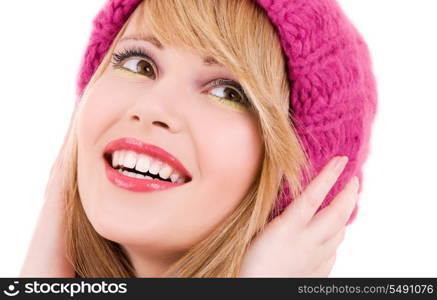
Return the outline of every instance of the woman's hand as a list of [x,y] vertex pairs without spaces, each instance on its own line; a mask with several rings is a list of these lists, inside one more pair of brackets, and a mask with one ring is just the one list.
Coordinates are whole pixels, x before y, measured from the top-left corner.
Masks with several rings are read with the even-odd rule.
[[65,199],[63,196],[64,189],[62,179],[62,168],[59,154],[56,160],[52,167],[46,188],[44,198],[44,203],[39,216],[37,225],[35,230],[23,265],[20,272],[20,277],[74,277],[75,274],[71,265],[66,258],[65,231],[64,215],[65,211]]
[[[346,225],[358,198],[358,180],[355,176],[326,208],[315,214],[318,208],[338,178],[347,162],[347,157],[334,157],[323,169],[299,197],[290,203],[283,213],[270,222],[262,232],[256,237],[243,258],[243,262],[239,277],[328,277],[335,261],[336,251],[344,237]],[[340,163],[336,168],[336,162]]]

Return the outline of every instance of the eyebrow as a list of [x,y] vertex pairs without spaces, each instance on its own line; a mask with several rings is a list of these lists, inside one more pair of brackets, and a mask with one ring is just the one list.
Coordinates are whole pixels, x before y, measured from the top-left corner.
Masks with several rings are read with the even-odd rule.
[[[133,35],[128,35],[130,36],[123,37],[120,41],[120,42],[130,40],[139,41],[143,41],[148,42],[155,46],[157,48],[161,50],[165,48],[162,44],[156,37],[149,35],[145,36]],[[207,56],[203,58],[203,64],[206,66],[215,66],[224,67],[223,64],[219,63],[214,57],[210,56]]]

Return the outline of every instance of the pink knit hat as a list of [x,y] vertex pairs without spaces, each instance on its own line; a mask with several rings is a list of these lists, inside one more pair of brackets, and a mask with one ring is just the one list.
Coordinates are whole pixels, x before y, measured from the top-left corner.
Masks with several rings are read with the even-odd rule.
[[[359,193],[363,186],[362,167],[368,156],[372,124],[377,110],[377,94],[375,78],[372,73],[372,64],[367,46],[361,35],[347,17],[335,0],[253,0],[264,9],[278,32],[283,49],[288,59],[288,72],[291,85],[290,108],[293,112],[295,127],[301,139],[316,175],[333,156],[344,155],[349,156],[349,162],[319,209],[326,206],[354,175],[358,176],[360,183]],[[105,55],[115,37],[141,0],[109,0],[94,19],[92,33],[82,61],[77,84],[77,104],[90,79]],[[270,220],[282,212],[292,200],[288,187],[284,180],[274,212],[270,215]],[[356,206],[348,222],[349,225],[356,217],[358,206]]]

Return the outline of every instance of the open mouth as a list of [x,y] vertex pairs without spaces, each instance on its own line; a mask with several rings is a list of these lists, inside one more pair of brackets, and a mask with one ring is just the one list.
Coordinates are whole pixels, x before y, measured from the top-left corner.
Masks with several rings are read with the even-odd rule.
[[192,180],[192,175],[176,157],[159,146],[143,142],[141,139],[133,137],[124,137],[113,140],[106,145],[103,151],[103,156],[107,178],[113,184],[121,188],[136,192],[152,192],[177,187],[189,182]]
[[157,180],[172,183],[186,183],[192,180],[191,178],[182,176],[177,176],[172,175],[171,177],[166,176],[167,178],[161,177],[159,171],[156,170],[152,173],[150,169],[145,171],[143,170],[138,170],[134,165],[133,167],[124,165],[123,163],[115,162],[113,164],[113,155],[115,152],[111,153],[105,153],[104,158],[108,164],[111,168],[126,176],[134,178],[141,179]]
[[130,177],[137,178],[141,178],[139,179],[143,178],[135,176],[138,174],[144,176],[144,179],[155,179],[163,181],[172,182],[170,178],[165,179],[160,177],[159,174],[153,174],[148,171],[146,173],[139,171],[134,168],[132,168],[126,167],[122,165],[118,165],[114,167],[112,165],[112,154],[105,154],[105,158],[108,163],[113,169],[118,171],[118,172]]

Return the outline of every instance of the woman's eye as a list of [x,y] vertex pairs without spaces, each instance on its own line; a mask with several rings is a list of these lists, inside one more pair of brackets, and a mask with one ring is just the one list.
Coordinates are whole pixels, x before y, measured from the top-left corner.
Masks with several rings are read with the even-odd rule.
[[130,59],[124,63],[120,64],[120,67],[127,69],[132,72],[137,73],[141,75],[144,75],[153,79],[155,79],[156,75],[153,67],[152,64],[147,61],[143,59]]
[[243,102],[243,98],[239,92],[235,89],[227,86],[223,86],[221,87],[216,87],[211,89],[210,92],[215,90],[216,91],[215,96],[212,92],[213,96],[214,96],[231,101],[235,102],[239,102],[241,103]]
[[[126,49],[118,53],[114,53],[113,56],[114,61],[112,63],[114,68],[123,70],[137,74],[144,75],[154,80],[158,74],[155,67],[153,56],[147,50],[139,48],[134,48],[132,49]],[[208,93],[210,95],[219,101],[240,108],[251,108],[251,103],[245,92],[239,83],[232,80],[219,78],[210,82]]]
[[241,85],[233,80],[220,78],[213,81],[209,84],[212,88],[208,90],[208,94],[215,99],[220,102],[224,103],[240,110],[252,109],[251,101],[250,101]]

